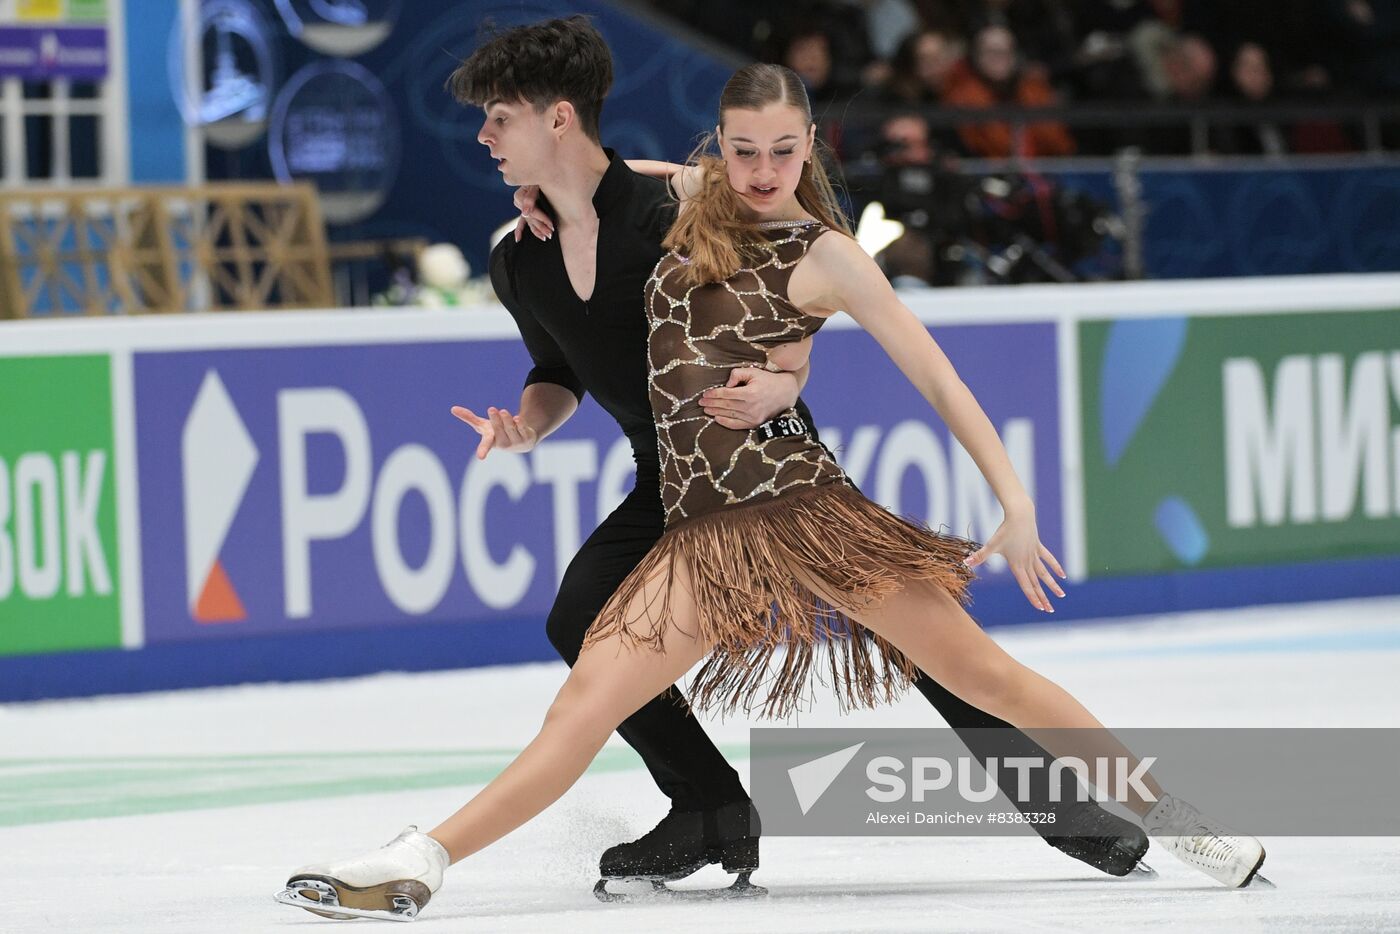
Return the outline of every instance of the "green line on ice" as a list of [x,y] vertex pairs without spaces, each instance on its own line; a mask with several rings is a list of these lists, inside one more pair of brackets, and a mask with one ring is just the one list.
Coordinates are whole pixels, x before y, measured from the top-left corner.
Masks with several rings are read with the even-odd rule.
[[[319,799],[344,796],[486,784],[514,757],[518,750],[495,749],[463,751],[446,750],[181,756],[96,757],[0,759],[0,827]],[[630,748],[605,748],[588,769],[593,774],[642,770],[641,760]],[[731,760],[748,758],[748,745],[723,746],[722,752]]]

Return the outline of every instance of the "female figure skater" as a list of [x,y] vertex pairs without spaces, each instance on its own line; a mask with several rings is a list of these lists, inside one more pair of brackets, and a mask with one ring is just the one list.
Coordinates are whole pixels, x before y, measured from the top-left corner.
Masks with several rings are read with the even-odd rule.
[[[658,430],[668,531],[602,610],[537,736],[497,778],[427,835],[410,828],[386,846],[355,859],[306,867],[294,874],[277,900],[333,917],[415,915],[441,885],[443,869],[504,836],[552,803],[579,778],[619,723],[708,656],[691,684],[695,704],[782,716],[795,708],[818,661],[844,704],[865,705],[893,698],[919,667],[966,701],[1024,730],[1048,730],[1042,743],[1056,757],[1107,758],[1117,764],[1109,786],[1138,764],[1084,707],[1058,686],[1013,660],[962,609],[972,568],[1001,553],[1031,604],[1052,611],[1046,588],[1062,597],[1060,564],[1038,538],[1034,508],[991,424],[929,333],[897,297],[878,268],[849,235],[821,161],[814,156],[815,127],[800,78],[782,66],[758,64],[736,71],[721,95],[716,157],[701,155],[688,166],[636,163],[638,169],[668,176],[683,206],[648,285],[650,396]],[[741,431],[723,427],[701,409],[698,398],[743,364],[790,371],[805,365],[811,337],[836,310],[844,310],[873,335],[968,450],[1004,508],[1004,522],[981,548],[897,518],[856,492],[827,450],[804,433]],[[1230,831],[1147,779],[1149,793],[1125,802],[1171,852],[1228,887],[1249,884],[1265,858],[1259,840]],[[735,872],[747,857],[739,846],[731,861]]]

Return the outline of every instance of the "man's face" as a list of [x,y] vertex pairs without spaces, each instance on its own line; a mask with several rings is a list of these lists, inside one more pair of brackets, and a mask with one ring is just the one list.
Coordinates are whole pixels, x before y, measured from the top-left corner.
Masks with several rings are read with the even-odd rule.
[[549,176],[555,146],[558,141],[554,128],[555,106],[549,106],[540,111],[527,101],[509,102],[497,99],[487,102],[483,122],[477,138],[497,161],[504,180],[509,186],[538,185]]
[[1196,100],[1207,96],[1213,88],[1216,71],[1216,60],[1212,48],[1199,38],[1190,37],[1171,49],[1163,56],[1162,65],[1169,86],[1177,97],[1186,100]]
[[888,165],[911,165],[926,164],[932,160],[932,152],[929,145],[929,128],[926,121],[921,117],[913,115],[905,115],[892,118],[886,122],[882,128],[882,139],[891,145],[891,150],[884,161]]

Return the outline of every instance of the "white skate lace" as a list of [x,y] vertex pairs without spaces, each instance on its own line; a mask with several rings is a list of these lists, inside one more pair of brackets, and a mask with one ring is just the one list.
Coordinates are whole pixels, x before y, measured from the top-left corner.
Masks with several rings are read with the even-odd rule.
[[1161,825],[1154,831],[1159,836],[1177,838],[1177,846],[1184,853],[1221,867],[1232,858],[1238,846],[1233,839],[1222,836],[1204,820],[1202,815],[1194,806],[1173,797],[1167,797],[1164,812],[1161,816]]
[[1201,824],[1195,827],[1190,836],[1186,851],[1204,860],[1222,866],[1232,858],[1237,848],[1236,844],[1231,840],[1221,837],[1205,825]]

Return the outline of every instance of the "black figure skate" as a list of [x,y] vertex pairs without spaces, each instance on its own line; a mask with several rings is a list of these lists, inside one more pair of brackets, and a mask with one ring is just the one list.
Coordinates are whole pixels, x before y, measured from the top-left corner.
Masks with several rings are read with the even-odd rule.
[[[681,811],[673,808],[652,831],[635,841],[614,846],[605,851],[600,861],[600,879],[594,889],[595,896],[602,901],[629,901],[638,896],[608,890],[608,884],[613,882],[642,881],[651,883],[652,889],[642,897],[660,896],[689,899],[727,899],[767,895],[767,890],[750,882],[750,876],[759,866],[759,818],[750,801],[741,801],[705,811]],[[738,874],[729,887],[698,890],[678,890],[670,888],[666,883],[684,878],[711,864],[720,863],[725,872]]]
[[[1062,852],[1112,876],[1139,879],[1155,878],[1157,873],[1142,860],[1149,847],[1148,834],[1135,824],[1112,814],[1091,802],[1078,802],[1067,806],[1057,814],[1056,833],[1043,833],[1044,841]],[[1039,828],[1048,831],[1050,826]]]

